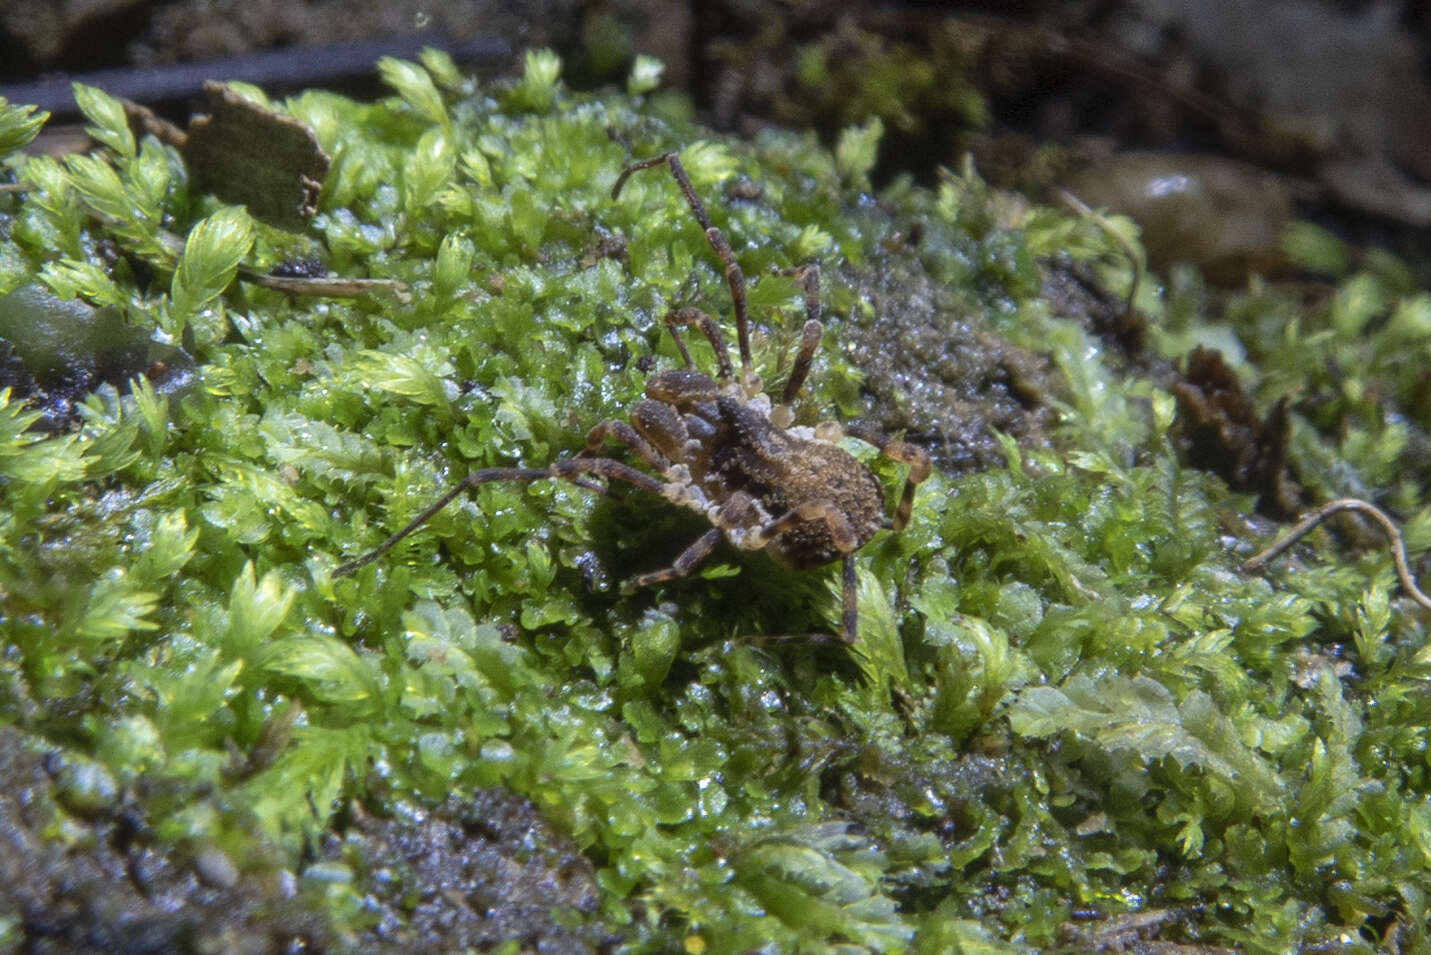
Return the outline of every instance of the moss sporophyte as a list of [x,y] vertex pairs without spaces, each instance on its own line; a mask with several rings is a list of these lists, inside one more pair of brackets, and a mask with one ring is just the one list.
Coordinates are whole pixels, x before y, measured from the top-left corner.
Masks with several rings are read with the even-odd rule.
[[[1133,362],[1108,343],[1112,319],[1070,276],[1121,290],[1131,276],[1115,244],[1092,222],[991,189],[968,167],[927,189],[901,179],[870,192],[878,124],[849,129],[833,152],[808,135],[769,129],[744,142],[702,131],[642,61],[626,95],[569,92],[551,53],[532,52],[518,81],[479,84],[438,54],[380,67],[395,96],[369,105],[314,91],[277,103],[238,83],[230,91],[304,125],[332,164],[303,233],[284,232],[200,188],[176,148],[128,127],[122,105],[94,90],[80,96],[99,151],[63,159],[9,155],[39,130],[30,110],[0,106],[0,249],[0,304],[9,334],[59,335],[92,351],[150,341],[189,384],[90,375],[57,434],[33,430],[39,411],[0,388],[0,717],[28,747],[0,755],[48,785],[26,752],[59,752],[64,796],[17,812],[0,787],[0,826],[41,813],[30,846],[62,841],[56,859],[83,860],[86,844],[170,853],[269,912],[278,885],[355,948],[475,949],[519,937],[590,949],[613,937],[633,951],[1037,950],[1134,944],[1415,951],[1431,926],[1431,664],[1424,619],[1394,585],[1430,542],[1423,361],[1431,340],[1431,298],[1370,257],[1321,308],[1269,284],[1253,286],[1217,311],[1188,275],[1139,287],[1149,352]],[[1351,567],[1318,559],[1272,582],[1236,572],[1268,525],[1247,523],[1255,501],[1181,459],[1170,435],[1178,403],[1147,369],[1214,344],[1260,414],[1298,386],[1286,423],[1299,486],[1319,500],[1372,497],[1404,521],[1405,562],[1367,551]],[[24,945],[34,899],[63,926],[72,871],[0,882],[0,948]],[[112,934],[170,924],[167,909],[134,888],[141,911],[84,905]],[[462,867],[484,860],[544,888],[516,926],[509,895]],[[877,423],[903,442],[818,426],[829,419]],[[341,565],[423,519],[377,561]],[[838,633],[848,646],[759,637]],[[433,942],[430,925],[490,927]],[[126,889],[108,878],[83,882],[84,893]],[[635,156],[666,169],[622,175]]]

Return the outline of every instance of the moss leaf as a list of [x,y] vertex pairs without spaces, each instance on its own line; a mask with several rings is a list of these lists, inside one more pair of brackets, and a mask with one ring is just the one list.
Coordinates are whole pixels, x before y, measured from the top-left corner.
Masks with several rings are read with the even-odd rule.
[[378,62],[377,67],[382,80],[396,91],[409,106],[425,119],[444,126],[450,122],[443,98],[433,81],[432,75],[420,65],[393,57],[383,57]]
[[225,641],[230,652],[237,657],[247,657],[275,632],[282,623],[293,603],[295,594],[283,586],[278,574],[272,571],[256,582],[253,562],[248,562],[233,583],[228,604],[228,624]]
[[233,281],[239,262],[246,256],[254,241],[253,222],[241,207],[231,206],[223,209],[200,221],[190,232],[171,284],[171,319],[178,329],[211,305]]
[[118,100],[98,88],[75,82],[72,86],[76,103],[91,124],[85,127],[86,131],[93,139],[106,145],[127,159],[136,156],[136,143],[122,105]]
[[135,587],[130,575],[122,568],[116,567],[105,573],[92,587],[82,613],[74,628],[75,635],[84,639],[101,640],[121,638],[136,630],[154,630],[159,625],[148,617],[158,603],[158,594]]
[[10,105],[4,98],[0,96],[0,159],[18,150],[33,140],[48,119],[50,114],[28,105]]

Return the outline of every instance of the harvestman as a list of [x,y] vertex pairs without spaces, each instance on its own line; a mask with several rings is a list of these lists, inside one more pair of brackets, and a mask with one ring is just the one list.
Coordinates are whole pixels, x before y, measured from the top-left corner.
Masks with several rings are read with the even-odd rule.
[[[336,568],[334,577],[349,574],[378,558],[464,492],[485,482],[563,479],[599,492],[604,489],[591,478],[624,481],[703,515],[713,527],[686,548],[669,567],[634,576],[623,585],[623,592],[685,576],[704,560],[723,536],[741,550],[764,550],[787,568],[807,569],[842,560],[842,614],[840,640],[849,645],[856,640],[858,613],[854,553],[882,529],[902,530],[909,519],[916,486],[930,475],[931,465],[923,449],[860,426],[826,422],[814,428],[793,425],[791,406],[807,376],[822,333],[817,265],[776,271],[801,283],[807,315],[799,348],[778,404],[773,405],[752,365],[745,278],[725,237],[712,223],[675,152],[632,163],[621,172],[611,192],[614,201],[633,172],[660,166],[668,168],[723,268],[733,303],[741,370],[737,380],[719,326],[708,314],[692,307],[675,308],[664,318],[685,367],[655,372],[645,381],[645,396],[632,406],[628,421],[610,420],[592,427],[578,456],[560,459],[543,468],[501,467],[473,471],[373,550]],[[893,519],[884,517],[883,490],[871,470],[835,443],[844,434],[873,445],[883,455],[910,467]],[[696,369],[681,330],[694,328],[710,342],[715,354],[715,378]],[[654,474],[599,454],[612,438],[634,453]]]

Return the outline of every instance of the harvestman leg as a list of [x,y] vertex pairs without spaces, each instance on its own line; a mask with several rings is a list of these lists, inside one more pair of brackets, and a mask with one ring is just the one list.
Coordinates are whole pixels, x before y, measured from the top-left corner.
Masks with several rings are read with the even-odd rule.
[[[842,611],[840,639],[846,646],[855,643],[858,630],[858,602],[856,569],[853,555],[858,545],[847,517],[830,502],[809,503],[792,510],[770,522],[761,529],[761,538],[768,540],[800,523],[821,519],[825,521],[834,544],[842,555]],[[896,532],[903,530],[910,516],[915,488],[930,476],[931,465],[925,452],[916,446],[889,438],[871,429],[856,425],[846,427],[846,433],[875,447],[885,456],[911,467],[894,517],[889,526]]]
[[725,343],[718,326],[712,317],[697,308],[685,307],[670,312],[665,316],[664,321],[674,340],[687,368],[695,368],[694,363],[684,341],[677,331],[679,327],[696,327],[706,338],[713,348],[718,368],[718,377],[721,382],[726,383],[733,381],[733,373]]
[[908,464],[910,468],[899,503],[890,526],[896,532],[903,530],[909,519],[916,487],[930,476],[932,468],[928,455],[918,446],[890,438],[874,430],[858,425],[844,425],[844,432],[850,436],[874,446],[882,455],[895,461]]
[[592,459],[602,447],[607,437],[614,437],[635,453],[649,465],[664,474],[672,464],[667,457],[643,437],[627,422],[617,419],[612,419],[595,426],[589,430],[586,436],[584,449],[576,456],[582,459]]
[[686,576],[700,564],[709,555],[721,538],[722,534],[721,530],[713,527],[705,533],[683,551],[675,560],[670,567],[637,575],[624,582],[620,588],[625,592]]
[[[817,264],[783,269],[777,268],[772,270],[775,274],[799,280],[804,296],[807,319],[803,327],[801,341],[790,375],[784,387],[780,403],[788,408],[794,401],[810,370],[813,357],[823,331],[819,293],[820,270]],[[789,422],[781,426],[788,426]]]
[[497,481],[534,481],[548,478],[563,479],[598,493],[604,493],[604,488],[583,479],[586,474],[623,481],[674,500],[685,487],[663,482],[622,462],[607,458],[569,458],[556,461],[544,469],[511,467],[483,469],[470,473],[400,529],[363,556],[339,565],[333,572],[333,577],[346,576],[377,559],[406,537],[414,532],[463,492],[482,484]]
[[822,519],[826,522],[833,542],[842,555],[842,607],[840,641],[848,647],[856,642],[858,630],[858,602],[856,568],[854,558],[857,543],[854,531],[845,515],[830,502],[817,502],[796,508],[773,520],[761,528],[761,537],[767,540],[800,523]]
[[746,288],[744,276],[728,243],[719,229],[713,225],[703,204],[694,189],[676,153],[672,152],[632,163],[623,169],[612,188],[612,199],[617,199],[631,173],[663,165],[667,167],[676,181],[688,205],[704,231],[708,243],[721,262],[732,299],[736,322],[743,383],[749,381],[753,370],[746,303]]

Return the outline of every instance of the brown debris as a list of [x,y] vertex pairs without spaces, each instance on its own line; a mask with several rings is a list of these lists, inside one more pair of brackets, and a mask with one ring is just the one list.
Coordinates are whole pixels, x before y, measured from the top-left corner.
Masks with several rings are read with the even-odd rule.
[[1156,908],[1099,918],[1083,926],[1072,920],[1061,924],[1060,929],[1063,939],[1072,951],[1091,953],[1111,953],[1134,952],[1149,955],[1233,955],[1234,949],[1200,944],[1186,944],[1157,938],[1166,929],[1176,931],[1187,923],[1195,920],[1202,914],[1195,908]]
[[491,788],[451,797],[430,810],[411,807],[397,819],[365,815],[355,806],[345,833],[329,838],[322,854],[331,861],[344,861],[371,875],[363,889],[377,923],[358,930],[355,941],[359,950],[407,953],[486,950],[511,942],[528,952],[594,952],[613,937],[598,914],[599,894],[593,865],[570,837],[552,828],[528,801],[502,788]]
[[1285,395],[1264,418],[1260,418],[1233,371],[1224,360],[1220,352],[1198,346],[1187,356],[1186,369],[1169,386],[1179,408],[1174,435],[1190,465],[1217,473],[1235,490],[1258,493],[1258,510],[1271,517],[1286,518],[1298,511],[1300,490],[1287,471],[1287,449],[1289,434],[1289,403]]
[[245,205],[253,217],[278,228],[301,231],[317,210],[317,204],[331,161],[309,128],[297,120],[244,99],[223,83],[208,80],[203,86],[210,99],[210,114],[192,117],[186,132],[143,106],[126,100],[122,101],[132,124],[142,133],[148,133],[181,151],[195,188],[212,193],[227,202]]
[[397,280],[376,278],[318,277],[303,277],[253,273],[245,269],[242,274],[244,279],[258,285],[286,293],[290,295],[338,298],[357,298],[367,294],[383,293],[391,295],[402,304],[407,304],[411,299],[406,283]]
[[204,88],[210,99],[211,115],[192,118],[183,152],[185,161],[199,188],[208,190],[226,201],[245,204],[253,217],[281,228],[301,230],[316,211],[317,201],[331,161],[308,127],[298,121],[244,100],[222,83],[208,82]]

